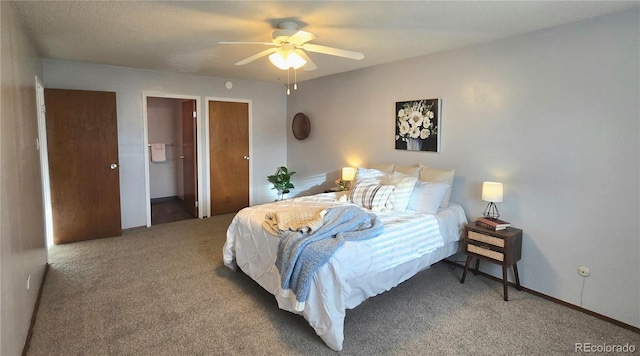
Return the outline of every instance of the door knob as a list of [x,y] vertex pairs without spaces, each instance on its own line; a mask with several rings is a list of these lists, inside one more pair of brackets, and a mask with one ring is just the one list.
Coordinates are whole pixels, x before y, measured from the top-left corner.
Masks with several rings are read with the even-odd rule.
[[118,166],[117,164],[113,163],[110,165],[110,169],[113,170],[117,168]]
[[246,160],[249,160],[249,156],[244,155],[246,156],[242,157]]
[[182,155],[178,158],[183,159],[186,157],[183,155]]

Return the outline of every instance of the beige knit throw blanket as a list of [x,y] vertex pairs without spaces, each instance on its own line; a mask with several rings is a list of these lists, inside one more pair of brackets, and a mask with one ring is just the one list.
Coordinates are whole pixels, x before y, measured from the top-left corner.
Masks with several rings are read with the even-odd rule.
[[310,232],[315,230],[322,226],[323,222],[323,218],[327,211],[319,208],[291,208],[270,212],[265,215],[265,221],[263,225],[266,230],[275,235],[280,236],[284,232],[289,230],[293,231]]

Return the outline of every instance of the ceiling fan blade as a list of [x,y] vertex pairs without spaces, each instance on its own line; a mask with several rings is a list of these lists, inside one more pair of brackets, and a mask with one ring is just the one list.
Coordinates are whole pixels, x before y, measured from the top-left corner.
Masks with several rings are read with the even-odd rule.
[[312,61],[304,51],[296,48],[295,52],[301,56],[306,62],[306,63],[302,68],[306,71],[312,71],[317,69],[317,68],[316,64]]
[[260,52],[252,56],[238,62],[234,64],[237,65],[244,65],[254,61],[260,58],[268,55],[277,51],[279,49],[277,48],[270,48],[268,49]]
[[307,42],[311,41],[317,37],[315,34],[305,31],[300,30],[288,37],[287,42],[288,42],[297,46],[300,46]]
[[299,47],[305,50],[312,52],[320,53],[348,58],[358,60],[365,58],[363,54],[359,52],[345,50],[326,46],[319,45],[307,43]]
[[261,45],[276,46],[278,45],[272,42],[217,42],[217,44],[230,45],[235,45],[239,44],[244,45],[248,44],[253,45]]

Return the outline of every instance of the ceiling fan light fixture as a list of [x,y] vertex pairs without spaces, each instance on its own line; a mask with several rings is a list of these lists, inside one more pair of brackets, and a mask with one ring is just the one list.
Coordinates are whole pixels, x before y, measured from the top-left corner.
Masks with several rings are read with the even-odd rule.
[[306,60],[304,59],[298,54],[293,50],[287,50],[281,49],[269,55],[269,59],[272,64],[278,68],[283,70],[287,70],[291,68],[296,69],[300,68],[306,64]]

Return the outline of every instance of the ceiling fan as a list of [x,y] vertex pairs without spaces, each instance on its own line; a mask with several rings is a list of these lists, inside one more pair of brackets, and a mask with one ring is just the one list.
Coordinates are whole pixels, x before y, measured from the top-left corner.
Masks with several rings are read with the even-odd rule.
[[301,67],[306,71],[311,71],[317,69],[316,65],[309,57],[305,51],[337,56],[351,59],[360,60],[364,58],[363,53],[309,43],[308,42],[318,37],[314,34],[306,31],[298,30],[298,23],[288,21],[282,22],[278,25],[279,29],[275,30],[272,35],[272,42],[219,42],[219,44],[239,44],[264,45],[273,47],[237,62],[236,65],[245,65],[265,56],[269,55],[269,60],[277,67],[284,70],[297,69]]

